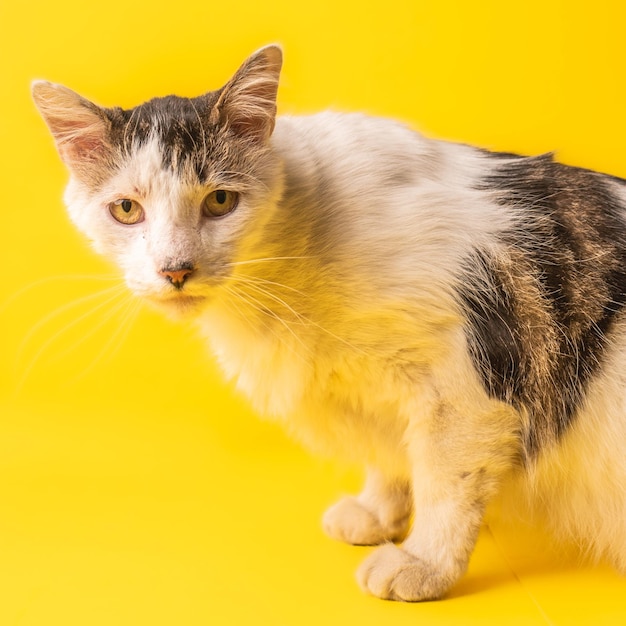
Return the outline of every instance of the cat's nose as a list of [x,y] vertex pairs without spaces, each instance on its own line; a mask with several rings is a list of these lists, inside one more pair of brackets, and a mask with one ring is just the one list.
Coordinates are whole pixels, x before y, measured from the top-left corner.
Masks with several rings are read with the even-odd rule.
[[194,271],[193,263],[183,263],[176,266],[170,267],[165,267],[159,270],[159,274],[163,276],[177,289],[181,289],[189,277]]

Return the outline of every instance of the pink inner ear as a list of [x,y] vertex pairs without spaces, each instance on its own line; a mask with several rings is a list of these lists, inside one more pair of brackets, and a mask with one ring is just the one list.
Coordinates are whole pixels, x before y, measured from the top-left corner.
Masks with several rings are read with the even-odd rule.
[[104,130],[102,123],[91,120],[87,123],[82,120],[62,119],[58,118],[54,120],[54,133],[57,138],[59,149],[67,161],[78,159],[92,160],[100,154],[105,146]]
[[78,137],[65,146],[64,149],[70,151],[77,156],[87,157],[91,153],[100,153],[104,147],[104,143],[101,137],[94,135],[83,134]]
[[273,121],[269,115],[264,117],[260,115],[253,117],[246,117],[243,115],[238,115],[229,120],[230,125],[235,134],[248,137],[262,140],[268,137],[272,132],[274,125]]

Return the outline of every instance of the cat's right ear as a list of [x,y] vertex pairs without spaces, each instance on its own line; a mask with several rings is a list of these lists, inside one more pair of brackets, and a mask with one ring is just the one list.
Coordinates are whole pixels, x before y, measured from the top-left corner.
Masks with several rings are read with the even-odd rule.
[[66,87],[45,81],[35,81],[32,85],[32,94],[34,102],[49,128],[55,140],[58,151],[62,159],[72,171],[79,173],[90,165],[100,161],[109,150],[108,136],[111,124],[102,109]]

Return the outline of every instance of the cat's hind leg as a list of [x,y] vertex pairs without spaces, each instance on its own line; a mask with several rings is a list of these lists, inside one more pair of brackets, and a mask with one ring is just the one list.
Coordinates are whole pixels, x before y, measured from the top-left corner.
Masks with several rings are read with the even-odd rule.
[[410,489],[406,481],[388,479],[376,469],[369,469],[367,475],[363,491],[357,496],[345,497],[329,508],[323,516],[322,524],[326,534],[332,538],[355,545],[376,545],[391,541],[402,539],[408,527],[412,509]]

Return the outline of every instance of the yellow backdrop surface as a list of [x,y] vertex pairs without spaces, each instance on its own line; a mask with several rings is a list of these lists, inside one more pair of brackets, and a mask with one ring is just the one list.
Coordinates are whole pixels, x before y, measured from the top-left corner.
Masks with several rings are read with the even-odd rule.
[[327,108],[363,111],[402,118],[428,134],[497,149],[530,153],[557,150],[561,160],[626,176],[624,2],[406,0],[385,2],[318,0],[307,5],[292,0],[186,1],[164,3],[118,0],[96,3],[73,0],[0,1],[0,158],[1,162],[0,283],[0,626],[134,626],[414,624],[626,624],[626,582],[604,566],[579,568],[568,555],[553,556],[537,533],[491,526],[483,530],[468,573],[445,601],[418,605],[389,604],[362,595],[353,579],[353,571],[369,550],[335,544],[321,533],[319,515],[340,493],[357,488],[359,472],[308,456],[272,425],[259,421],[222,381],[210,356],[189,329],[173,325],[118,294],[115,270],[95,256],[69,225],[60,198],[67,175],[29,98],[29,82],[37,77],[63,83],[102,104],[130,106],[157,94],[195,95],[220,86],[250,52],[269,42],[282,42],[286,59],[279,99],[280,112],[301,113]]

